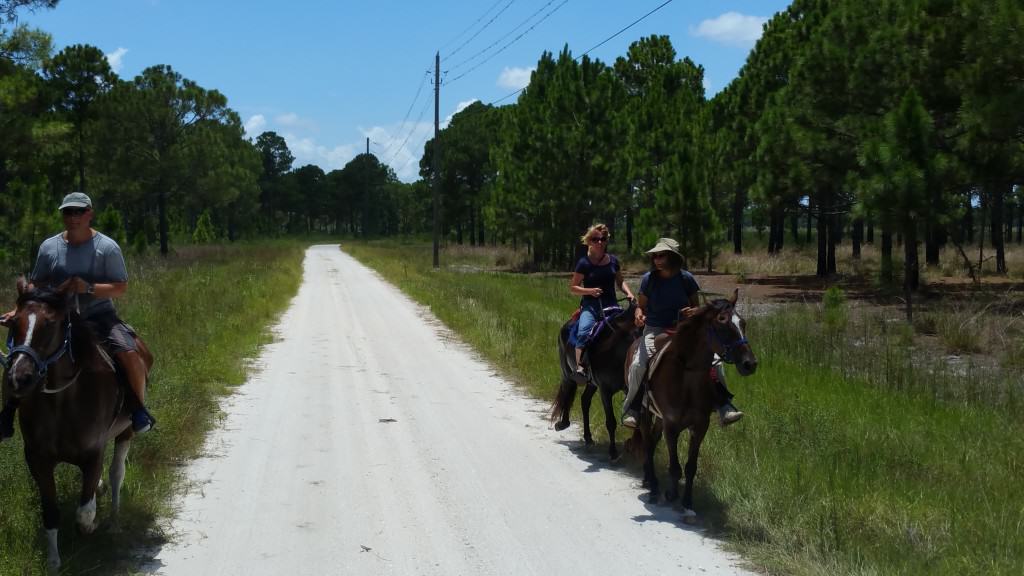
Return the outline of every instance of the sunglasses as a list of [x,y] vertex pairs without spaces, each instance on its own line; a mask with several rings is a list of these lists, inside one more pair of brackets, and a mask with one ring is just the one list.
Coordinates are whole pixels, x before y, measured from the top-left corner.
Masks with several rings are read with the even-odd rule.
[[61,211],[62,215],[67,216],[78,216],[82,215],[88,211],[88,208],[66,208]]
[[608,236],[600,236],[598,237],[592,237],[588,240],[592,243],[604,243],[608,241]]

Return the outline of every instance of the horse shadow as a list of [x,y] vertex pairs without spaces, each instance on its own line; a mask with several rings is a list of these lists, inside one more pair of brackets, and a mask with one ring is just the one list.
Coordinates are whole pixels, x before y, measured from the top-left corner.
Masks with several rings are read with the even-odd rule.
[[[630,520],[640,524],[652,522],[669,524],[681,530],[697,533],[711,537],[719,537],[734,530],[729,523],[729,504],[720,498],[708,484],[698,482],[694,489],[694,501],[700,513],[696,522],[688,523],[683,520],[680,502],[666,502],[663,496],[655,503],[649,502],[647,489],[641,487],[643,472],[642,457],[628,449],[615,461],[610,461],[607,456],[607,452],[600,442],[588,445],[581,439],[560,439],[555,442],[566,448],[574,456],[587,464],[584,473],[615,472],[624,474],[634,481],[637,491],[636,498],[648,513],[631,516]],[[766,535],[744,534],[751,539],[764,539]]]

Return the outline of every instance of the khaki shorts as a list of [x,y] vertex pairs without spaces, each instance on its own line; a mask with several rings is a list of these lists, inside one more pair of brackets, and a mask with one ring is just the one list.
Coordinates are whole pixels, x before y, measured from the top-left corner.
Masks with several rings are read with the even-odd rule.
[[107,312],[85,319],[83,323],[95,334],[98,340],[112,356],[122,352],[137,350],[135,339],[136,333],[133,328],[124,322],[113,312]]

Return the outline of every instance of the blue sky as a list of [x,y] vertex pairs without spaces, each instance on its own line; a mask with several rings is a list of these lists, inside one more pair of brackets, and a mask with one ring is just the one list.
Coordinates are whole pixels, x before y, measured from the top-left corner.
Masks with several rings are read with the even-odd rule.
[[[523,87],[543,50],[558,52],[566,43],[575,55],[583,53],[664,2],[660,0],[525,0],[341,1],[315,0],[224,2],[192,0],[62,0],[55,10],[21,14],[20,22],[52,33],[56,49],[83,42],[102,48],[121,77],[131,78],[149,65],[168,64],[185,77],[225,94],[253,137],[268,129],[285,136],[298,166],[312,162],[329,171],[342,166],[365,149],[365,137],[371,138],[370,150],[406,181],[415,180],[423,144],[433,131],[432,87],[426,71],[433,69],[434,53],[440,49],[443,82],[440,105],[442,121],[473,101],[494,102]],[[680,57],[688,56],[705,67],[709,97],[732,81],[759,35],[761,21],[789,5],[785,0],[724,0],[716,2],[674,0],[655,14],[590,53],[609,64],[635,40],[653,34],[668,34]]]

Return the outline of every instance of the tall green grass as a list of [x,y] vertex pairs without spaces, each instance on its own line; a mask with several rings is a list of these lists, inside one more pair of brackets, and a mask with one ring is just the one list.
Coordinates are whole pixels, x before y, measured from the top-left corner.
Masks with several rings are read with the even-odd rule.
[[[761,363],[757,374],[743,380],[730,370],[730,384],[748,417],[725,431],[712,431],[702,451],[695,504],[707,527],[742,552],[754,566],[766,572],[807,575],[1021,574],[1024,570],[1024,494],[1019,490],[1024,473],[1024,426],[1016,415],[1023,385],[1018,372],[945,362],[942,358],[924,355],[911,328],[881,313],[848,314],[841,294],[833,293],[825,306],[795,306],[767,317],[749,318],[749,336]],[[345,244],[344,248],[431,309],[447,325],[514,380],[542,399],[552,399],[560,381],[555,349],[556,329],[576,304],[566,287],[568,279],[473,271],[445,252],[442,270],[431,270],[429,246],[391,243]],[[664,476],[664,454],[658,472]]]
[[[80,478],[76,468],[64,464],[57,469],[62,516],[60,542],[65,574],[121,574],[129,571],[133,561],[128,555],[143,545],[162,540],[156,520],[169,514],[171,497],[175,495],[183,463],[198,453],[205,434],[217,417],[217,400],[245,379],[245,359],[256,356],[259,346],[270,338],[266,328],[287,305],[301,282],[304,245],[293,241],[186,248],[168,258],[128,256],[130,289],[117,303],[120,315],[143,335],[156,357],[146,402],[160,421],[156,429],[137,438],[132,444],[122,496],[122,534],[113,534],[103,529],[90,536],[78,536],[74,523]],[[13,441],[0,445],[0,576],[44,574],[45,552],[37,494],[23,459],[19,432]],[[13,282],[7,282],[0,297],[8,308],[13,302]],[[98,520],[103,521],[109,512],[109,498],[101,499]]]

